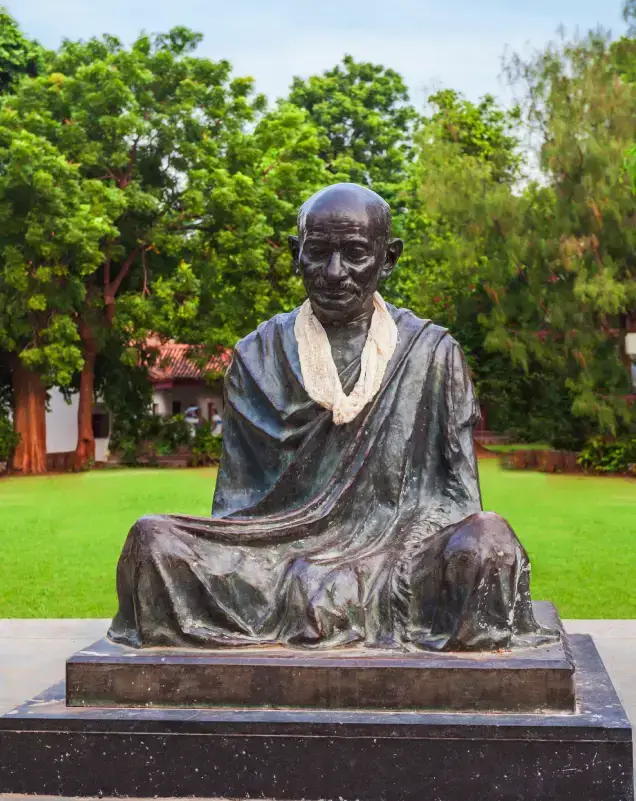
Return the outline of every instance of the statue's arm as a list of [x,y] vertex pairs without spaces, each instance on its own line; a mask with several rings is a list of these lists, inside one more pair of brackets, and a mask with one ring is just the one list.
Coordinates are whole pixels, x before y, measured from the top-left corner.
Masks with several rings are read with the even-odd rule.
[[236,353],[225,376],[224,385],[223,446],[215,490],[212,513],[213,517],[224,517],[248,508],[258,501],[267,488],[265,480],[270,452],[267,441],[259,427],[259,396],[251,377],[241,362],[240,355]]
[[476,505],[481,509],[481,496],[479,484],[478,468],[474,445],[473,430],[480,418],[480,409],[467,362],[461,348],[457,342],[450,337],[447,355],[446,386],[446,405],[448,432],[447,441],[447,460],[452,470],[452,474],[468,506]]

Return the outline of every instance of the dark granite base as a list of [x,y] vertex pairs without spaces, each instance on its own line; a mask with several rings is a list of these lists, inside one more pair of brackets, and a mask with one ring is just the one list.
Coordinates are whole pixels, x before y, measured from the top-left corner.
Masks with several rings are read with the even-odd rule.
[[578,708],[576,714],[496,714],[291,710],[229,710],[66,708],[63,684],[0,719],[0,792],[81,796],[176,796],[293,799],[340,799],[344,801],[614,801],[633,801],[631,728],[590,637],[571,637],[576,670]]
[[[320,709],[381,709],[510,712],[575,711],[574,667],[565,632],[560,642],[546,646],[493,653],[403,653],[360,648],[307,651],[279,647],[212,650],[162,648],[134,649],[104,639],[77,653],[67,663],[67,703],[71,706],[117,706],[305,708]],[[563,629],[553,604],[542,602],[535,604],[535,615],[545,626]]]

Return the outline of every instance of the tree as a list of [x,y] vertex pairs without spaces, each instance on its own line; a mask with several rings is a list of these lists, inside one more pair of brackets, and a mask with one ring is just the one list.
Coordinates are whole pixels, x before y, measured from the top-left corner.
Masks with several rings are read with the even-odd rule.
[[428,103],[433,112],[426,122],[429,133],[435,126],[437,141],[457,144],[457,151],[465,156],[474,157],[478,162],[489,166],[491,178],[499,182],[513,183],[519,178],[522,162],[522,158],[519,148],[519,136],[518,131],[521,111],[518,105],[507,111],[498,108],[494,96],[486,94],[477,105],[468,101],[455,91],[448,88],[429,96]]
[[[527,366],[530,359],[562,371],[572,398],[571,413],[602,432],[613,433],[630,424],[631,416],[625,397],[630,385],[624,346],[626,331],[633,325],[636,296],[634,261],[636,203],[625,168],[625,154],[634,141],[636,130],[636,95],[634,83],[626,78],[625,47],[611,45],[603,36],[591,35],[584,40],[549,48],[528,63],[517,59],[512,66],[527,88],[525,116],[541,139],[540,163],[549,183],[545,191],[529,197],[520,231],[525,231],[518,280],[513,285],[503,280],[489,322],[488,346],[510,353],[515,362]],[[549,202],[543,213],[532,202],[548,196]]]
[[395,273],[390,293],[393,298],[423,314],[434,314],[446,324],[456,324],[464,301],[479,290],[481,280],[488,272],[493,258],[509,258],[501,251],[508,246],[503,231],[508,230],[515,215],[516,202],[512,187],[520,174],[520,159],[515,132],[519,116],[516,108],[506,113],[498,109],[489,95],[480,104],[472,104],[450,89],[429,97],[432,114],[423,123],[415,138],[415,156],[405,191],[408,208],[405,224],[406,242],[405,254]]
[[[264,102],[261,97],[251,98],[251,80],[230,78],[230,64],[195,57],[192,52],[202,37],[186,29],[177,27],[165,35],[140,36],[129,49],[109,35],[86,42],[67,42],[46,60],[47,74],[20,86],[13,103],[25,126],[60,150],[86,180],[96,181],[116,197],[119,208],[114,230],[100,241],[101,260],[97,270],[85,274],[83,298],[75,313],[83,360],[79,391],[77,466],[84,466],[94,455],[92,412],[96,359],[113,326],[132,342],[142,340],[147,332],[162,324],[158,301],[176,300],[181,315],[194,314],[195,306],[184,302],[183,285],[193,285],[193,276],[182,254],[201,251],[201,217],[211,205],[228,226],[232,226],[231,196],[240,196],[241,175],[230,175],[226,165],[245,137],[244,127],[252,121]],[[151,298],[152,284],[159,284],[161,292]]]
[[42,70],[43,49],[36,43],[28,39],[23,35],[14,19],[0,5],[0,95],[6,94],[12,90],[22,76],[34,76]]
[[632,37],[636,35],[636,0],[625,0],[623,7],[623,16],[628,25],[628,35]]
[[294,274],[286,237],[295,231],[299,206],[312,194],[330,181],[326,167],[319,154],[324,140],[306,112],[288,103],[280,103],[277,107],[262,115],[251,133],[237,142],[241,145],[230,151],[223,185],[211,189],[203,179],[198,225],[192,227],[197,240],[196,250],[202,257],[193,257],[193,268],[199,280],[200,290],[198,313],[185,327],[181,334],[182,340],[204,344],[202,363],[221,346],[233,347],[237,340],[251,331],[261,322],[277,313],[291,310],[303,300],[304,292],[300,278]]
[[[492,407],[498,412],[488,416],[490,426],[505,427],[510,423],[509,415],[502,415],[502,384],[509,395],[512,385],[511,374],[517,372],[507,356],[488,353],[484,347],[485,330],[479,318],[492,307],[492,276],[496,261],[507,262],[510,257],[508,234],[515,221],[518,200],[513,193],[513,184],[519,173],[520,164],[515,133],[518,113],[500,111],[489,96],[476,105],[450,90],[432,96],[429,101],[432,113],[425,121],[415,140],[416,155],[408,182],[408,212],[405,223],[406,252],[395,273],[387,295],[399,304],[411,307],[418,313],[448,327],[461,343],[471,367],[482,407]],[[507,412],[515,406],[511,397],[505,405]]]
[[551,193],[531,183],[524,194],[518,187],[525,166],[518,146],[519,109],[500,110],[490,96],[475,105],[449,89],[429,98],[431,113],[416,138],[416,155],[410,175],[405,258],[402,268],[398,268],[390,293],[400,302],[413,307],[419,314],[449,327],[463,346],[489,427],[514,434],[517,439],[546,440],[569,447],[572,441],[571,414],[558,413],[571,405],[563,375],[530,357],[524,362],[513,359],[520,353],[486,346],[501,293],[518,299],[530,230],[544,236],[543,217],[550,214]]
[[[4,8],[0,7],[0,96],[8,94],[22,77],[35,75],[42,66],[42,51],[37,44],[24,37],[17,24]],[[18,444],[11,420],[13,411],[13,399],[11,373],[8,354],[0,350],[0,461],[8,462]]]
[[320,153],[331,175],[345,175],[347,180],[371,187],[385,198],[397,212],[400,207],[398,197],[411,153],[411,135],[419,116],[410,104],[407,88],[401,76],[393,70],[367,62],[357,62],[350,56],[345,56],[341,63],[319,76],[313,76],[306,80],[294,78],[289,97],[291,102],[307,111],[326,139]]
[[107,188],[98,182],[83,180],[77,166],[72,164],[45,138],[25,130],[9,96],[5,98],[0,111],[0,298],[0,349],[11,369],[15,430],[20,438],[14,457],[14,467],[27,474],[46,471],[46,437],[45,420],[46,388],[53,384],[68,384],[74,371],[81,365],[81,352],[77,344],[77,333],[73,318],[75,305],[83,294],[85,277],[96,269],[100,261],[100,239],[112,232],[109,221],[114,202]]

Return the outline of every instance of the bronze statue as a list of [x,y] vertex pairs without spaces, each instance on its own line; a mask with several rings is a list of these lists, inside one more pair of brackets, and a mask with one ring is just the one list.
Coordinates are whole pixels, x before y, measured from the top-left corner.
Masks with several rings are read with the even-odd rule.
[[402,252],[402,241],[391,238],[390,208],[375,192],[353,184],[338,184],[318,192],[300,209],[298,237],[290,237],[290,245],[309,297],[304,306],[265,322],[237,345],[225,381],[223,449],[211,518],[148,516],[137,521],[129,533],[118,567],[119,610],[108,634],[114,641],[134,646],[238,646],[281,643],[291,647],[322,648],[358,644],[378,649],[481,650],[540,644],[559,638],[556,632],[540,628],[532,615],[528,557],[509,525],[499,515],[482,511],[472,429],[480,414],[462,350],[445,329],[385,303],[376,289],[390,274]]

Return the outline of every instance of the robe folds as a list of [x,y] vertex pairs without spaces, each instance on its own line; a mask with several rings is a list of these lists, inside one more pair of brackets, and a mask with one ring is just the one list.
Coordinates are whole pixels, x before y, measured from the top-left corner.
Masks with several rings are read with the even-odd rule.
[[[299,310],[273,317],[237,345],[226,378],[222,453],[211,518],[165,515],[143,517],[130,530],[116,572],[120,608],[108,632],[112,640],[137,647],[154,646],[215,647],[278,643],[293,647],[316,648],[358,643],[369,647],[436,650],[497,648],[548,641],[559,635],[538,627],[530,606],[528,557],[507,523],[482,510],[472,431],[480,413],[462,351],[445,329],[386,304],[398,328],[398,343],[377,395],[352,422],[336,427],[330,412],[311,400],[304,388],[293,324]],[[359,358],[339,375],[346,394],[359,377]]]

